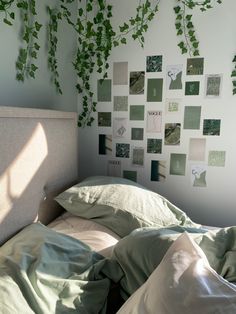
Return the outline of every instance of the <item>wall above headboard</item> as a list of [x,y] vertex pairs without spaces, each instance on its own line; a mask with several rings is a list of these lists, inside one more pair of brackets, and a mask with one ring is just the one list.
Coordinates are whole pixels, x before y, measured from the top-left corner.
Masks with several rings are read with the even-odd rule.
[[[235,14],[236,0],[222,1],[222,4],[203,14],[197,10],[194,11],[194,22],[200,43],[200,59],[195,58],[191,59],[189,55],[182,55],[177,45],[179,40],[176,35],[174,10],[173,9],[174,1],[163,1],[159,5],[159,11],[145,35],[144,49],[136,42],[129,40],[128,44],[114,49],[110,59],[110,67],[107,81],[103,84],[98,85],[98,79],[102,78],[97,74],[93,75],[92,85],[98,96],[97,114],[93,125],[90,129],[82,130],[79,134],[81,178],[91,175],[103,175],[113,168],[113,172],[133,179],[154,191],[163,195],[182,209],[195,221],[207,225],[226,226],[232,224],[236,225],[236,213],[235,209],[236,195],[235,191],[236,179],[236,151],[234,143],[236,107],[236,97],[232,95],[232,61],[235,50],[236,26]],[[112,1],[114,15],[113,22],[117,26],[135,14],[136,0]],[[178,78],[182,71],[182,87],[177,79],[171,85],[171,76]]]
[[77,113],[47,110],[5,107],[0,107],[0,215],[0,244],[23,227],[39,219],[43,222],[47,223],[57,215],[59,208],[52,199],[55,195],[76,182],[78,175],[78,144]]
[[[38,68],[35,75],[35,79],[27,79],[24,83],[16,81],[16,62],[18,55],[19,47],[24,47],[19,38],[19,33],[21,24],[17,9],[12,28],[3,22],[4,13],[2,13],[0,33],[1,44],[0,55],[0,90],[1,100],[0,106],[9,106],[59,110],[68,111],[77,111],[77,91],[75,87],[77,79],[73,70],[73,66],[71,61],[76,51],[76,47],[77,39],[73,31],[71,33],[71,27],[65,21],[58,29],[58,49],[57,53],[58,63],[58,69],[61,79],[60,83],[63,90],[63,96],[56,93],[48,68],[48,58],[45,45],[47,35],[46,22],[48,18],[46,11],[46,5],[57,6],[58,0],[41,0],[36,2],[37,15],[35,19],[41,21],[45,21],[38,39],[38,42],[41,47],[39,51],[37,61],[33,60]],[[72,13],[71,20],[76,19],[77,9],[77,3],[73,2],[71,11]]]

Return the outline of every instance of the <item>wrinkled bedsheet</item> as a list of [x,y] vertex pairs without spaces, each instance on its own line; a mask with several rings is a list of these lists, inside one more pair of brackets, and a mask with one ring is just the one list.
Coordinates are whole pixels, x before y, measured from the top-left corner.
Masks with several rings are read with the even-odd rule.
[[[0,313],[8,314],[31,313],[42,314],[59,313],[71,313],[90,314],[105,313],[106,309],[106,300],[110,284],[110,280],[106,278],[99,278],[100,275],[95,275],[94,265],[104,258],[91,250],[87,245],[80,241],[59,233],[46,227],[39,223],[34,223],[27,227],[0,248]],[[98,274],[98,268],[96,268]]]

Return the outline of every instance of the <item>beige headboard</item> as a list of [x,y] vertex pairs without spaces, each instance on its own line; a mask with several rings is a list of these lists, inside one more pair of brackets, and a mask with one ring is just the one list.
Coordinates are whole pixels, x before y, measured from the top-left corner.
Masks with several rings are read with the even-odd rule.
[[0,245],[14,234],[25,226],[37,220],[47,223],[57,216],[62,209],[53,201],[53,197],[60,192],[73,184],[77,181],[78,173],[78,144],[77,113],[49,110],[44,110],[23,108],[3,107],[0,106]]

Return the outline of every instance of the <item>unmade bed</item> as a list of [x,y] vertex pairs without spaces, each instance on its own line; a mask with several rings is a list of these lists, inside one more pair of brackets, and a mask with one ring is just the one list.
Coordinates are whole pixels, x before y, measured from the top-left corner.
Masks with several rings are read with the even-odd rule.
[[78,184],[78,147],[76,113],[69,113],[45,110],[10,108],[0,107],[0,141],[1,151],[0,174],[0,238],[2,246],[0,248],[0,312],[5,314],[28,313],[46,314],[79,313],[159,314],[220,313],[232,314],[236,312],[236,236],[236,227],[210,230],[194,222],[180,209],[163,197],[134,182],[121,178],[101,176],[89,177]]

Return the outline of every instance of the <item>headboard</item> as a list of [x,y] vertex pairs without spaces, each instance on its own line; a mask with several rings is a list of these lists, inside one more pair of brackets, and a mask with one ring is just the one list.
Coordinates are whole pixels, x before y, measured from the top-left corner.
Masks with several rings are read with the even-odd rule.
[[62,209],[53,201],[53,197],[76,182],[78,175],[78,145],[77,114],[72,112],[66,112],[50,110],[30,109],[26,108],[0,107],[0,244],[1,244],[25,226],[35,221],[39,220],[44,223],[48,223],[58,215]]

